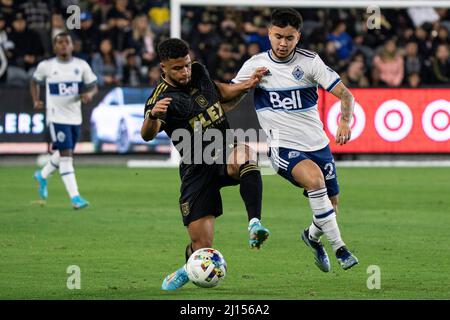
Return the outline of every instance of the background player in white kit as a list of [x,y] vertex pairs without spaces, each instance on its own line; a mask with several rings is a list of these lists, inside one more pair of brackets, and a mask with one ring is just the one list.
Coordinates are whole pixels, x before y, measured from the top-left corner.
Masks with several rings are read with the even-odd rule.
[[97,79],[87,62],[72,56],[73,44],[70,35],[66,33],[59,33],[53,40],[54,51],[57,57],[40,62],[31,81],[30,88],[35,110],[40,110],[44,108],[44,104],[39,97],[39,84],[46,84],[46,122],[49,127],[54,152],[42,170],[35,172],[34,177],[39,182],[39,195],[44,200],[48,198],[47,183],[47,178],[59,168],[59,172],[71,200],[72,206],[76,209],[85,208],[89,203],[79,195],[73,164],[73,152],[79,136],[82,121],[81,104],[90,102],[98,90],[96,85]]
[[[336,143],[344,144],[351,139],[350,123],[353,111],[354,99],[352,95],[340,80],[339,75],[324,64],[320,57],[314,52],[296,48],[301,36],[302,17],[295,9],[278,9],[273,11],[269,28],[269,35],[271,50],[254,56],[245,62],[233,82],[237,83],[248,79],[257,67],[266,66],[269,70],[256,89],[254,95],[254,102],[259,121],[268,138],[270,159],[279,174],[297,186],[305,189],[304,193],[308,196],[313,215],[313,220],[310,226],[302,232],[301,237],[314,254],[316,265],[324,272],[330,272],[330,262],[320,238],[323,234],[327,237],[342,268],[348,269],[357,264],[358,260],[346,247],[341,237],[336,218],[339,191],[334,160],[329,147],[329,140],[324,132],[317,108],[317,86],[321,86],[341,100],[341,117],[336,136]],[[278,141],[273,139],[278,135]]]

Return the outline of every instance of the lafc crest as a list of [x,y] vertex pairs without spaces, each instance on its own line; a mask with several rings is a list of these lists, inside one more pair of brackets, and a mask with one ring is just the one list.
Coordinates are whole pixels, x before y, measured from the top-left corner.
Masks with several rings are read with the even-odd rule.
[[185,202],[180,205],[181,211],[183,216],[185,216],[189,215],[190,211],[189,202]]
[[208,106],[208,102],[206,98],[204,96],[200,95],[194,100],[203,108],[206,108]]

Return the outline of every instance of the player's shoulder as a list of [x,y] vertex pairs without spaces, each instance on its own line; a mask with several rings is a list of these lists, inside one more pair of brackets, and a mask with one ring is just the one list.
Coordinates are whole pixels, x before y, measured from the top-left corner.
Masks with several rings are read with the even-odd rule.
[[310,59],[314,60],[318,55],[317,53],[312,51],[300,48],[296,48],[295,51],[296,51],[296,55],[301,58],[306,59]]
[[270,60],[269,58],[268,51],[264,51],[254,55],[248,59],[245,63],[248,64],[256,64]]
[[89,63],[85,60],[77,57],[73,57],[72,63],[73,62],[74,64],[81,65],[79,66],[90,68],[90,67]]
[[161,81],[153,90],[150,95],[146,102],[146,106],[151,105],[155,103],[159,100],[166,97],[176,98],[177,96],[177,92],[176,88],[173,87],[168,84],[164,81]]

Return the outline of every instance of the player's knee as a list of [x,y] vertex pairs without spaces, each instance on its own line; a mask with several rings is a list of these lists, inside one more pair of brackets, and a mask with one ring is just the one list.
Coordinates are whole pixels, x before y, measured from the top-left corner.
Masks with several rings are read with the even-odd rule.
[[213,246],[213,242],[212,239],[204,238],[205,239],[201,239],[193,240],[192,243],[192,247],[194,250],[195,251],[202,248],[210,248]]
[[306,186],[305,186],[307,190],[316,190],[321,189],[325,187],[325,182],[323,176],[314,176],[316,177],[311,177],[308,181]]

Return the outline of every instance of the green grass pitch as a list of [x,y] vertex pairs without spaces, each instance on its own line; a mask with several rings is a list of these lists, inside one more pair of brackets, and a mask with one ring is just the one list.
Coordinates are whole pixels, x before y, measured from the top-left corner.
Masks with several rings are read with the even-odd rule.
[[[58,174],[49,180],[49,198],[45,206],[37,205],[37,184],[31,179],[34,168],[30,167],[4,168],[0,169],[0,299],[277,299],[450,299],[450,168],[338,168],[341,196],[339,222],[344,241],[360,260],[360,264],[349,271],[341,270],[327,245],[333,268],[329,274],[322,273],[314,264],[312,254],[300,240],[300,231],[310,223],[311,215],[307,201],[296,188],[279,176],[264,176],[263,222],[272,234],[260,251],[248,248],[247,219],[238,187],[222,188],[224,214],[216,222],[215,247],[223,253],[228,265],[228,274],[221,285],[212,289],[203,289],[189,284],[174,293],[159,290],[164,276],[184,264],[184,249],[189,240],[178,209],[179,179],[177,169],[129,169],[118,167],[77,167],[77,177],[82,195],[91,202],[91,206],[81,211],[73,211]],[[69,290],[66,285],[69,275],[65,270],[72,265],[79,266],[81,271],[81,290]],[[379,266],[381,289],[368,289],[369,266]]]

